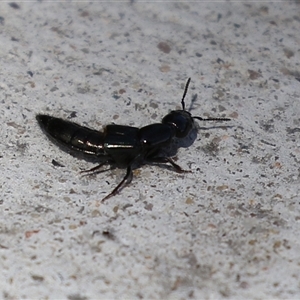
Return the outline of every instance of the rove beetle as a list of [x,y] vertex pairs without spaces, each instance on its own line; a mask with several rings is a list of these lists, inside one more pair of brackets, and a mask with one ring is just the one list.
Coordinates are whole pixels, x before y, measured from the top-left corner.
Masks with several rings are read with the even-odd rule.
[[82,171],[82,173],[97,174],[102,166],[109,164],[119,168],[127,168],[126,174],[122,180],[113,190],[113,191],[103,198],[102,202],[115,195],[127,184],[131,182],[133,177],[132,168],[135,163],[144,162],[163,164],[170,163],[178,173],[187,172],[174,162],[172,158],[163,153],[162,149],[170,144],[174,138],[181,139],[187,137],[194,126],[194,119],[202,121],[230,121],[230,118],[204,118],[196,116],[192,116],[189,112],[185,110],[185,103],[184,101],[191,79],[189,78],[186,84],[181,102],[182,110],[173,110],[163,118],[161,123],[156,123],[140,128],[122,125],[107,125],[103,132],[87,128],[79,125],[75,123],[51,116],[40,114],[36,116],[37,121],[42,129],[49,138],[68,152],[80,153],[88,156],[100,162],[99,165],[89,170]]

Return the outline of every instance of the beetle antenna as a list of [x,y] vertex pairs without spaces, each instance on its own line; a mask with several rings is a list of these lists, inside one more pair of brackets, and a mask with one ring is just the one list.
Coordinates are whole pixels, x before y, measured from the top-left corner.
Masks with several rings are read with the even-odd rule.
[[232,119],[228,118],[204,118],[196,116],[193,116],[193,119],[196,119],[202,121],[229,121]]
[[187,83],[186,83],[183,95],[181,102],[182,106],[182,110],[185,110],[185,104],[184,100],[187,93],[188,89],[191,79],[192,78],[188,78]]

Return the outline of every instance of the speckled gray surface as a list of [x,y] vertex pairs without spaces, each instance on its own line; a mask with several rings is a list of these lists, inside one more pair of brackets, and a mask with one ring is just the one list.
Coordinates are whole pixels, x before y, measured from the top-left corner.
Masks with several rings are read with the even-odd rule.
[[[300,299],[300,211],[299,206],[300,116],[300,35],[300,2],[236,2],[134,3],[61,2],[38,2],[0,3],[0,88],[1,138],[0,161],[2,166],[0,212],[0,299],[138,299],[238,299],[245,298]],[[75,158],[62,151],[46,139],[35,121],[36,113],[45,113],[64,118],[75,116],[72,121],[97,129],[112,122],[137,126],[158,122],[168,111],[179,107],[184,84],[189,76],[193,80],[186,100],[188,108],[192,99],[196,99],[191,113],[201,116],[228,116],[233,120],[226,124],[202,123],[193,145],[178,150],[177,163],[193,172],[181,175],[167,169],[149,166],[138,169],[130,186],[104,204],[99,202],[123,176],[123,170],[104,173],[92,178],[79,176],[80,170],[90,168],[93,164]],[[59,162],[65,167],[53,166],[52,160]]]

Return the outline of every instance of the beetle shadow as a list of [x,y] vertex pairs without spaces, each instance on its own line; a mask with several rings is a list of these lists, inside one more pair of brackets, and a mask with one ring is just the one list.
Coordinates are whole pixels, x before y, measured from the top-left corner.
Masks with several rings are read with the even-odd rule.
[[[175,138],[172,143],[168,146],[164,147],[160,153],[159,152],[159,156],[173,158],[176,162],[179,148],[187,148],[193,145],[194,143],[198,138],[198,134],[200,130],[203,131],[207,131],[213,129],[226,129],[234,127],[235,126],[220,125],[216,125],[203,127],[198,125],[198,122],[191,131],[189,135],[187,137],[183,138]],[[176,171],[176,170],[172,165],[165,163],[148,162],[144,164],[147,164],[154,165],[159,167],[165,169]]]
[[164,153],[168,154],[169,157],[174,157],[177,153],[179,148],[187,148],[193,145],[194,143],[198,138],[198,133],[201,131],[208,131],[214,129],[223,129],[223,130],[234,127],[235,126],[219,125],[209,126],[203,127],[196,125],[191,131],[189,135],[187,137],[183,138],[177,138],[171,143],[169,147],[163,148],[164,149]]

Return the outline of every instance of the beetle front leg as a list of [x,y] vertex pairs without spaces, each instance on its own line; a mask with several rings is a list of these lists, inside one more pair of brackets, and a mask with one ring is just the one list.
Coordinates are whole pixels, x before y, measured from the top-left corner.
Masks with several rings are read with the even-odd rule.
[[173,159],[169,157],[166,158],[169,163],[173,166],[176,172],[181,173],[188,173],[192,172],[190,170],[186,170],[182,169],[179,165],[175,163]]
[[112,192],[105,197],[101,200],[102,203],[111,197],[117,194],[128,184],[132,181],[133,175],[132,169],[131,165],[127,167],[127,171],[126,174],[123,179]]
[[169,157],[157,157],[148,159],[146,159],[150,162],[161,164],[171,163],[170,164],[172,165],[176,172],[181,173],[187,173],[191,172],[190,170],[186,170],[182,169],[179,165],[175,163],[173,159]]

